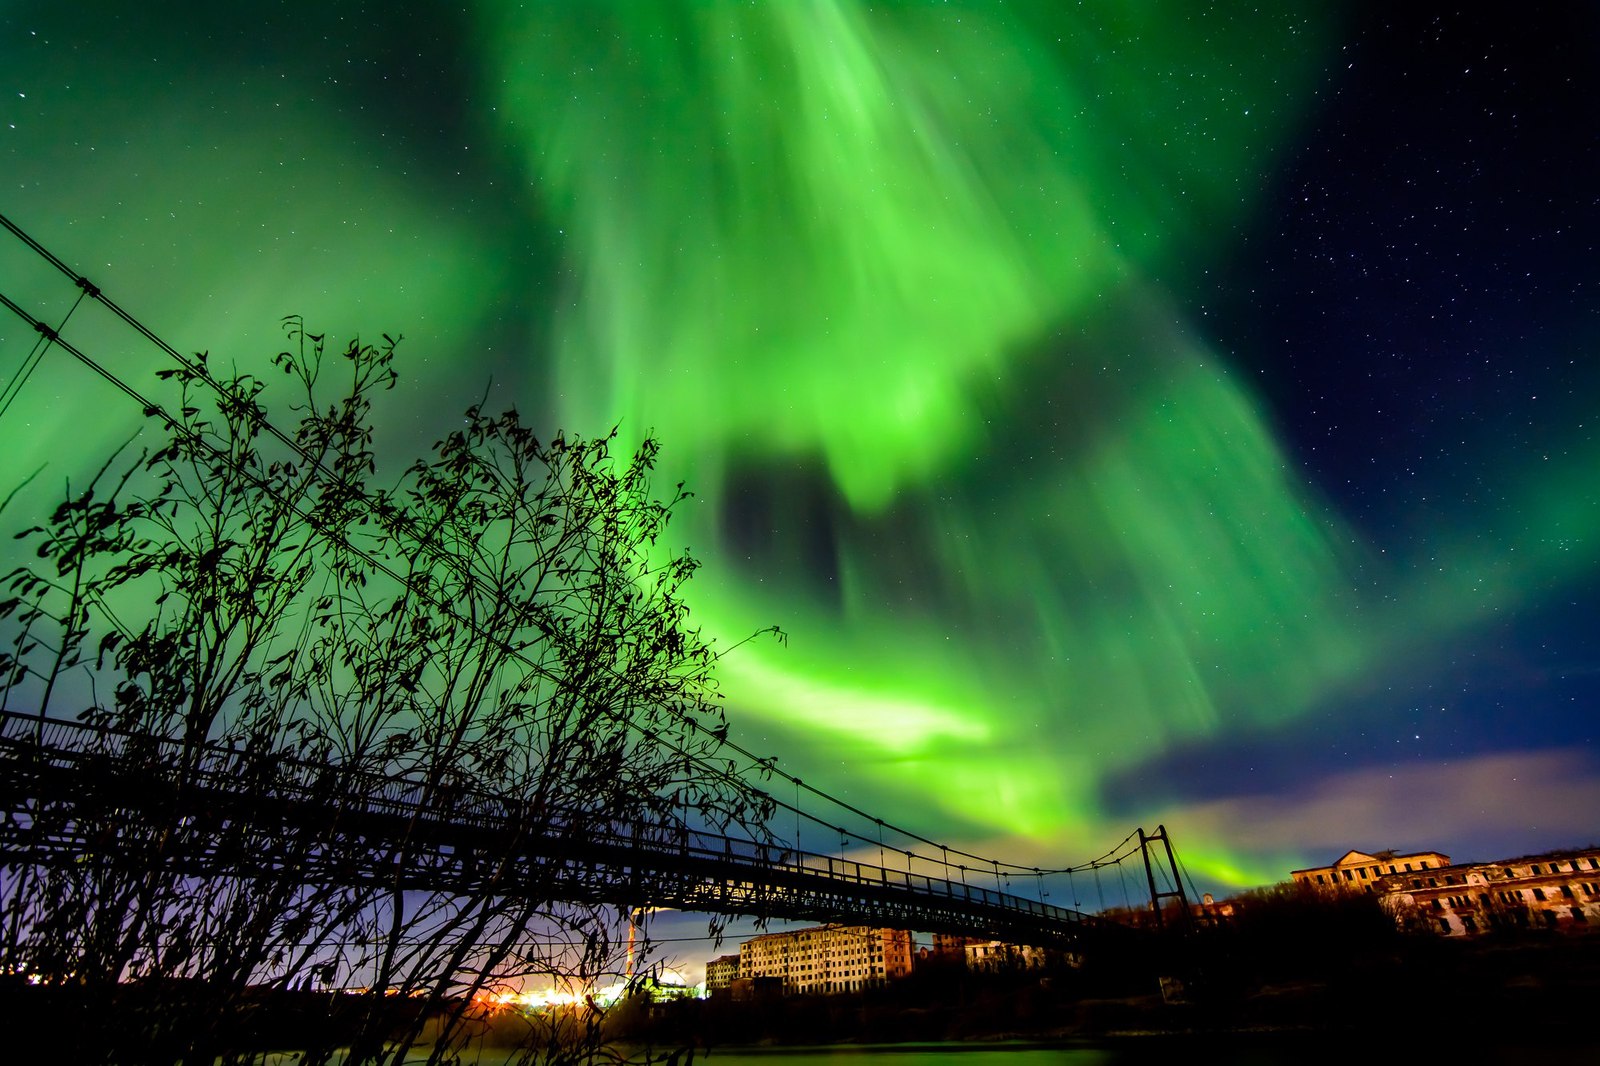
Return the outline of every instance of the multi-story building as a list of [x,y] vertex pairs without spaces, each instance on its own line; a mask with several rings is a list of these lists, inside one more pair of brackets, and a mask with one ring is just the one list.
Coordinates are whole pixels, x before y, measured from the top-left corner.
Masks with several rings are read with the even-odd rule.
[[1291,877],[1296,883],[1321,888],[1361,889],[1372,893],[1381,877],[1438,869],[1451,865],[1449,856],[1436,852],[1398,853],[1389,849],[1372,854],[1351,850],[1330,866],[1291,871]]
[[1542,854],[1487,863],[1466,864],[1384,877],[1376,887],[1397,917],[1445,935],[1469,935],[1507,928],[1583,928],[1600,923],[1600,848]]
[[971,941],[964,946],[966,968],[971,971],[986,972],[1044,968],[1052,959],[1045,949],[1032,946],[1013,944],[1001,941]]
[[970,945],[988,943],[983,938],[956,934],[935,932],[931,936],[931,948],[926,954],[933,959],[948,959],[962,962],[965,957],[965,949]]
[[823,994],[856,991],[910,974],[912,962],[912,940],[907,931],[855,926],[824,926],[755,936],[741,946],[738,965],[738,978],[781,978],[784,992]]
[[737,953],[717,957],[706,964],[706,990],[709,995],[727,991],[731,988],[733,981],[739,977],[739,962],[740,958]]
[[1500,928],[1584,928],[1600,924],[1600,848],[1548,853],[1486,863],[1452,864],[1445,854],[1430,851],[1406,854],[1348,852],[1331,866],[1291,872],[1295,883],[1326,890],[1360,890],[1376,894],[1399,922],[1445,935],[1472,935]]

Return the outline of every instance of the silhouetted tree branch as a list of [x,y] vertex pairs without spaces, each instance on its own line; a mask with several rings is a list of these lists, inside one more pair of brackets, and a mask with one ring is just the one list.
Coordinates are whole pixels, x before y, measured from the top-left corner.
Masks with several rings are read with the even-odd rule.
[[[185,989],[123,1031],[81,1040],[84,1061],[249,1058],[210,1018],[223,1018],[250,988],[366,988],[371,1006],[345,1062],[398,1061],[431,1023],[443,1061],[468,1037],[475,996],[525,979],[558,977],[582,986],[619,971],[628,916],[614,906],[574,899],[524,860],[531,850],[627,833],[666,839],[706,823],[764,839],[771,800],[714,768],[725,725],[711,676],[717,653],[691,624],[681,593],[697,564],[659,541],[684,490],[652,496],[656,441],[616,457],[614,437],[540,439],[512,412],[467,411],[463,424],[389,486],[375,487],[372,403],[394,383],[394,340],[337,351],[289,319],[290,346],[275,359],[299,422],[289,435],[272,430],[257,377],[215,374],[206,358],[163,372],[177,396],[171,408],[146,412],[163,426],[165,442],[120,473],[115,459],[22,538],[35,557],[6,574],[0,610],[0,708],[52,718],[68,690],[97,740],[87,754],[105,785],[55,804],[42,784],[26,831],[91,842],[71,858],[7,853],[1,968],[39,984],[80,990],[85,1011],[103,1009],[133,983]],[[528,1057],[563,1062],[592,1054],[598,1029],[593,1020],[532,1027]],[[441,847],[437,826],[452,822],[496,826],[469,850]],[[397,1031],[394,995],[418,1006]],[[334,1048],[315,1047],[306,1061],[326,1061]],[[448,861],[451,877],[421,876]]]

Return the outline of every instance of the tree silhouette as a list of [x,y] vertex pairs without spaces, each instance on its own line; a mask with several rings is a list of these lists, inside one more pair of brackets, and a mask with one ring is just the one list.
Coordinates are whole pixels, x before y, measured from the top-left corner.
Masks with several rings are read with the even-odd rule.
[[[620,969],[629,914],[572,896],[524,860],[533,839],[547,852],[610,833],[666,837],[703,824],[765,840],[772,800],[737,783],[712,756],[726,730],[712,675],[718,652],[691,625],[681,593],[696,564],[660,544],[683,487],[658,500],[650,490],[657,443],[615,457],[615,437],[539,439],[513,411],[491,416],[479,408],[390,486],[377,486],[372,404],[395,381],[393,339],[334,350],[291,318],[288,347],[276,359],[299,422],[291,434],[272,428],[258,377],[214,374],[204,356],[162,374],[177,395],[172,407],[147,410],[160,445],[131,464],[115,456],[22,539],[34,556],[5,577],[0,697],[12,743],[23,711],[37,741],[66,716],[94,728],[73,766],[37,764],[18,788],[31,798],[6,839],[0,971],[77,1006],[81,1023],[68,1031],[77,1061],[247,1060],[254,1053],[236,1024],[240,1006],[267,990],[364,989],[363,1007],[307,1045],[307,1062],[327,1061],[337,1040],[350,1042],[346,1063],[397,1061],[426,1033],[445,1062],[470,1039],[482,994],[534,977],[588,986]],[[597,1019],[575,1010],[528,1029],[527,1060],[572,1061],[594,1053]],[[469,847],[440,844],[438,825],[490,825]],[[37,842],[75,839],[68,861]]]

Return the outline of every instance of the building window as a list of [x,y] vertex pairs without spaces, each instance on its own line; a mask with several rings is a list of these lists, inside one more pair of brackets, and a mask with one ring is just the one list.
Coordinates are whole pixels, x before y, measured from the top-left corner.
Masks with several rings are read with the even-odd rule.
[[1573,891],[1570,885],[1562,885],[1561,888],[1562,895],[1566,898],[1570,899],[1575,898]]
[[1448,920],[1444,918],[1439,918],[1438,922],[1441,932],[1448,935],[1451,930],[1450,924]]
[[1344,878],[1348,881],[1353,881],[1354,879],[1353,874],[1351,869],[1347,868],[1343,870]]
[[1413,868],[1411,863],[1405,863],[1404,868],[1406,872],[1412,872]]
[[1317,884],[1321,885],[1325,883],[1325,878],[1323,874],[1320,873],[1316,875],[1316,880]]
[[1368,877],[1368,872],[1366,868],[1360,868],[1358,872],[1361,879],[1365,881]]
[[1572,918],[1576,923],[1586,923],[1586,918],[1581,907],[1574,906],[1570,909]]
[[1532,890],[1534,899],[1538,901],[1544,901],[1546,898],[1545,890],[1541,887],[1536,887]]
[[1552,910],[1540,911],[1545,921],[1546,925],[1552,927],[1556,925],[1558,920],[1556,912]]
[[1429,869],[1429,861],[1423,860],[1420,864],[1421,869]]
[[[1390,864],[1388,873],[1393,874],[1397,873],[1396,867],[1394,864]],[[1409,866],[1407,868],[1409,871]]]
[[1476,931],[1476,924],[1473,917],[1469,915],[1462,918],[1463,927],[1466,932],[1471,933]]
[[1443,911],[1444,909],[1442,902],[1436,898],[1430,902],[1433,910],[1439,911]]
[[1539,875],[1541,872],[1540,866],[1537,864],[1533,864],[1530,868],[1532,875]]

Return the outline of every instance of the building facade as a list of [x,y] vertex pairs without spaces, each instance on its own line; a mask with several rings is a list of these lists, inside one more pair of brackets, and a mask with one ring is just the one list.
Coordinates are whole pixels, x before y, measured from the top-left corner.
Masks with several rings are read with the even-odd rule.
[[976,972],[995,972],[1024,969],[1038,969],[1044,967],[1053,960],[1045,949],[1032,946],[1013,944],[1001,941],[978,941],[967,943],[964,947],[966,969]]
[[1330,866],[1291,871],[1291,878],[1298,884],[1325,889],[1357,889],[1373,893],[1381,878],[1441,869],[1450,865],[1449,856],[1436,852],[1398,853],[1389,849],[1372,854],[1351,850]]
[[1467,936],[1505,929],[1545,928],[1577,930],[1600,924],[1600,848],[1542,854],[1487,863],[1468,864],[1383,878],[1377,887],[1398,920],[1448,936]]
[[1291,872],[1296,884],[1328,891],[1363,891],[1376,894],[1400,924],[1449,936],[1468,936],[1500,929],[1540,928],[1583,929],[1600,925],[1600,847],[1548,853],[1486,863],[1452,864],[1447,856],[1434,851],[1405,854],[1348,852],[1331,866]]
[[739,962],[740,958],[737,953],[717,957],[706,964],[706,990],[709,995],[728,991],[739,976]]
[[859,926],[824,926],[756,936],[742,944],[738,958],[739,979],[779,978],[785,994],[827,994],[858,991],[910,974],[912,963],[912,944],[910,932]]

